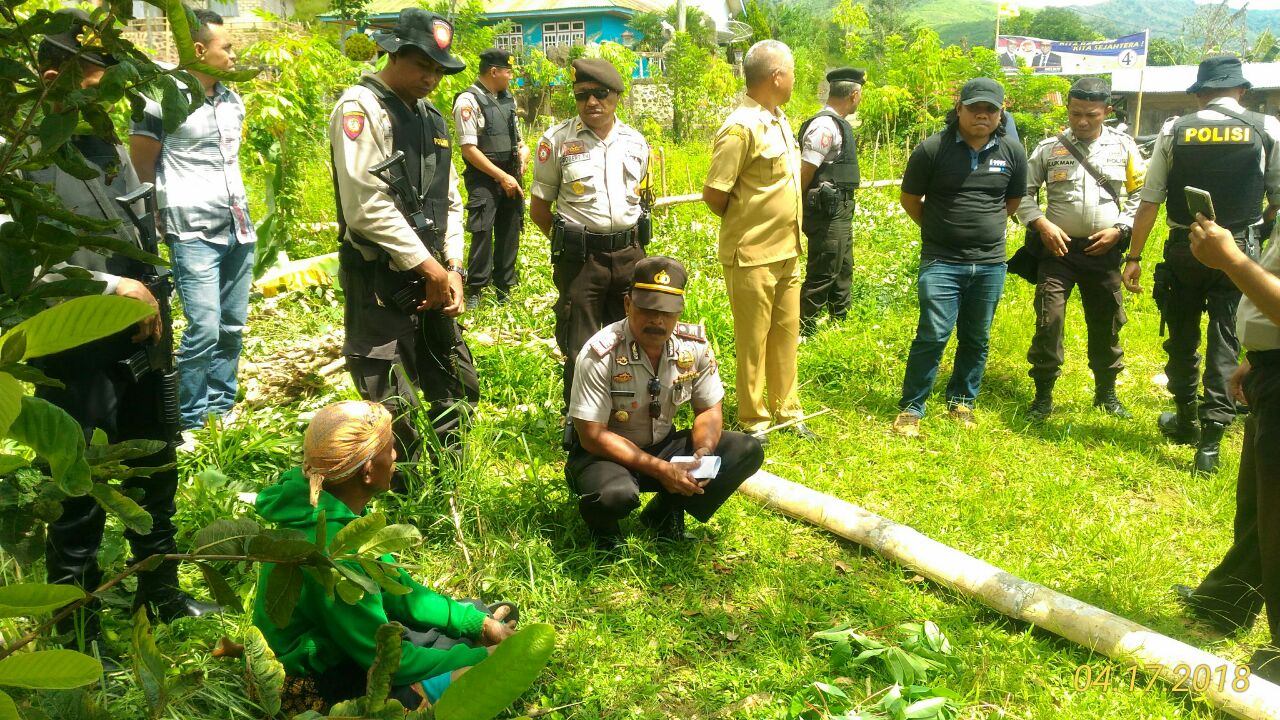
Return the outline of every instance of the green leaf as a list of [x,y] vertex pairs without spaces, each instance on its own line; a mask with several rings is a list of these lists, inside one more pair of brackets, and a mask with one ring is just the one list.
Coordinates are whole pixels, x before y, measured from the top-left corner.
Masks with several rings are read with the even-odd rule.
[[393,575],[387,572],[379,562],[364,558],[359,558],[358,563],[375,582],[385,591],[392,595],[403,595],[411,592],[411,588],[402,584],[398,580],[398,575]]
[[905,715],[907,719],[918,720],[940,717],[942,710],[948,703],[947,698],[941,697],[935,697],[918,701],[908,706],[905,710]]
[[376,532],[370,540],[360,546],[359,552],[363,555],[368,554],[379,556],[416,546],[421,543],[421,534],[417,527],[406,524],[397,524],[384,527]]
[[275,564],[268,573],[265,590],[266,594],[266,613],[273,624],[281,628],[287,625],[299,600],[304,578],[301,568],[294,564]]
[[83,599],[86,595],[84,591],[74,585],[56,584],[21,583],[12,585],[0,586],[0,618],[23,617],[32,617],[60,608],[70,603]]
[[319,554],[314,544],[305,539],[282,534],[279,530],[267,530],[249,539],[247,546],[248,553],[261,561],[268,562],[298,562]]
[[106,285],[104,281],[89,279],[62,279],[38,285],[28,293],[26,297],[37,298],[56,298],[84,296],[101,294]]
[[63,410],[42,399],[24,395],[22,399],[22,410],[9,428],[9,437],[29,447],[48,463],[53,477],[59,488],[69,496],[82,496],[90,491],[93,484],[90,468],[84,458],[85,444],[83,432],[78,423]]
[[249,625],[246,631],[244,649],[248,683],[251,691],[251,696],[255,698],[268,717],[274,717],[280,712],[283,692],[286,676],[285,669],[270,648],[261,631],[255,626]]
[[107,445],[109,441],[106,432],[99,427],[95,427],[92,432],[88,447],[86,449],[86,460],[92,460],[89,456],[96,448],[100,448]]
[[317,515],[316,531],[314,535],[316,548],[322,551],[326,550],[327,542],[327,520],[325,508],[319,508]]
[[18,712],[16,705],[10,696],[0,690],[0,720],[22,720]]
[[75,131],[79,117],[78,108],[66,108],[60,112],[46,114],[39,126],[36,133],[40,143],[41,152],[51,152],[59,148],[67,142]]
[[4,341],[0,346],[0,364],[9,364],[21,362],[26,353],[26,343],[25,330],[5,335]]
[[98,680],[102,672],[102,666],[97,659],[72,650],[56,649],[14,654],[0,661],[0,686],[48,690],[67,690],[90,684]]
[[168,686],[166,682],[166,671],[169,663],[158,651],[145,608],[139,608],[133,617],[132,648],[132,660],[135,674],[151,712],[151,717],[158,717],[168,703]]
[[165,76],[159,79],[162,88],[161,107],[165,132],[174,132],[185,120],[191,110],[187,94],[172,76]]
[[336,562],[332,566],[348,580],[362,588],[365,592],[374,593],[378,592],[379,587],[375,581],[367,575],[351,566],[349,562]]
[[0,366],[0,371],[11,375],[20,381],[43,386],[58,388],[66,387],[62,382],[48,377],[44,373],[32,366],[23,364],[5,364]]
[[18,416],[21,410],[23,391],[22,387],[18,380],[6,373],[0,373],[0,438],[7,436],[10,426]]
[[495,647],[493,653],[451,683],[434,708],[436,720],[490,720],[514,703],[534,682],[555,650],[555,629],[547,624],[533,624],[522,629]]
[[249,68],[237,70],[224,70],[207,65],[207,64],[197,62],[187,65],[187,70],[201,72],[225,82],[245,82],[254,79],[261,71],[256,68]]
[[26,458],[21,456],[5,454],[0,454],[0,476],[9,474],[19,469],[30,465],[30,461]]
[[206,563],[195,563],[201,572],[210,592],[217,603],[223,606],[234,610],[238,613],[243,613],[244,609],[239,595],[230,585],[223,575],[214,568]]
[[351,581],[348,577],[343,577],[335,586],[336,593],[341,600],[349,605],[353,605],[359,602],[367,592],[360,585]]
[[103,509],[119,517],[126,527],[142,536],[150,533],[153,525],[153,517],[135,501],[122,493],[114,487],[103,483],[94,483],[90,493]]
[[166,443],[160,440],[136,439],[108,445],[104,444],[92,443],[86,450],[86,460],[93,465],[109,463],[148,457],[160,452],[166,447]]
[[949,642],[936,624],[931,621],[924,622],[924,633],[928,646],[934,651],[945,654],[949,654],[950,650]]
[[849,699],[846,693],[838,687],[825,683],[816,680],[813,684],[820,692],[844,699]]
[[380,513],[371,513],[352,521],[345,526],[335,535],[329,548],[330,557],[337,557],[352,551],[368,542],[381,530],[386,526],[385,514]]
[[365,698],[366,710],[376,712],[382,708],[391,689],[392,676],[400,667],[402,648],[403,626],[395,622],[381,625],[376,632],[375,638],[376,644],[374,661],[368,672],[367,691]]
[[218,519],[197,533],[192,548],[192,554],[225,555],[246,555],[247,540],[258,535],[262,530],[258,523],[248,518],[236,518],[232,519]]
[[155,310],[143,302],[129,298],[114,296],[92,296],[74,298],[39,313],[14,327],[6,336],[21,329],[26,332],[27,346],[24,359],[40,357],[75,347],[116,333],[153,314]]

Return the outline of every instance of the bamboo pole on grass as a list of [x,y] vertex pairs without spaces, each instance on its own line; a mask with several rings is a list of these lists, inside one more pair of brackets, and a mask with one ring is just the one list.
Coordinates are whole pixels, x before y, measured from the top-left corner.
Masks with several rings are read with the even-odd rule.
[[[1247,674],[1247,687],[1236,692],[1237,664],[1157,633],[1141,625],[1016,576],[934,540],[905,525],[891,521],[845,501],[786,480],[762,470],[740,486],[739,491],[767,507],[807,521],[866,547],[931,579],[978,600],[1001,613],[1035,625],[1119,661],[1189,687],[1196,668],[1206,666],[1214,679],[1207,689],[1194,688],[1218,708],[1235,717],[1250,720],[1280,719],[1280,687]],[[1219,690],[1216,680],[1219,667],[1225,680]]]

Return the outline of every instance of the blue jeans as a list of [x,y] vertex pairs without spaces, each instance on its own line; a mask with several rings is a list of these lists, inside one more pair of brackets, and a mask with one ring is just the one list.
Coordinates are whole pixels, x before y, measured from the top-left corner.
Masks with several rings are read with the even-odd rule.
[[248,302],[254,254],[254,243],[238,243],[232,229],[225,245],[215,244],[202,239],[178,240],[170,236],[172,270],[187,324],[177,350],[180,398],[180,423],[183,431],[203,427],[209,414],[221,417],[234,405],[237,391],[237,368],[242,346],[242,334],[247,322]]
[[918,278],[919,322],[907,362],[899,408],[923,417],[926,399],[932,390],[942,356],[953,329],[957,330],[957,346],[953,371],[946,390],[948,407],[959,404],[972,407],[979,392],[988,354],[991,322],[1003,291],[1007,267],[1005,263],[985,264],[967,264],[925,259],[920,269]]

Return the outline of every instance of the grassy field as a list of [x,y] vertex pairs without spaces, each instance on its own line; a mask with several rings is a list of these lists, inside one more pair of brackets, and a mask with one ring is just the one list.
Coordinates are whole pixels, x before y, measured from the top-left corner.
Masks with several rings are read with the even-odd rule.
[[[929,683],[958,693],[962,718],[1211,718],[1210,706],[1161,682],[1134,690],[1117,668],[1112,687],[1075,688],[1076,668],[1110,664],[1085,649],[994,613],[870,552],[735,497],[708,525],[690,524],[703,541],[686,548],[664,545],[637,531],[615,558],[592,550],[563,478],[559,434],[559,369],[554,353],[547,243],[535,233],[528,236],[522,253],[523,281],[508,306],[485,305],[465,319],[485,395],[454,488],[422,488],[378,503],[396,519],[420,525],[427,542],[402,558],[413,573],[445,593],[517,601],[524,619],[551,622],[560,632],[559,652],[516,713],[569,705],[545,718],[792,718],[801,711],[815,681],[835,683],[858,702],[890,685],[885,676],[831,661],[829,648],[812,633],[845,623],[870,636],[892,638],[897,623],[933,620],[948,637],[964,668]],[[1153,420],[1172,403],[1153,379],[1163,370],[1155,310],[1148,296],[1127,297],[1126,368],[1118,392],[1136,417],[1127,424],[1093,410],[1079,303],[1069,310],[1066,373],[1059,384],[1057,413],[1043,425],[1028,424],[1023,412],[1033,393],[1024,356],[1033,331],[1032,286],[1011,276],[993,328],[993,346],[974,431],[961,431],[942,418],[936,397],[918,442],[889,434],[914,321],[918,235],[897,207],[895,191],[863,192],[855,225],[855,306],[846,322],[824,328],[799,350],[805,410],[833,409],[811,423],[823,441],[811,444],[783,434],[772,440],[765,463],[769,471],[855,503],[1014,573],[1235,660],[1244,660],[1266,631],[1223,640],[1205,636],[1183,620],[1168,586],[1198,580],[1229,545],[1240,427],[1231,428],[1217,477],[1192,477],[1189,450],[1164,444]],[[314,408],[354,393],[341,373],[302,401],[248,410],[229,428],[201,432],[201,448],[184,458],[179,524],[186,535],[217,518],[252,511],[236,497],[268,484],[299,458],[301,431]],[[171,718],[250,718],[262,715],[245,696],[237,665],[209,657],[211,644],[223,633],[237,638],[248,616],[231,614],[216,620],[185,620],[157,631],[160,648],[188,681],[168,712]],[[717,224],[701,206],[679,206],[659,216],[651,251],[684,259],[692,275],[686,320],[707,323],[731,391],[734,371],[731,321],[715,252]],[[317,336],[341,332],[340,299],[332,290],[313,290],[254,303],[246,360],[256,363]],[[131,681],[103,689],[114,718],[144,717],[139,691]],[[470,565],[457,544],[444,497],[457,491]],[[232,582],[251,598],[253,569],[232,568]],[[117,533],[106,546],[107,561],[125,556]],[[695,177],[699,159],[684,157]],[[199,591],[198,573],[184,576]],[[128,628],[112,625],[124,643]]]

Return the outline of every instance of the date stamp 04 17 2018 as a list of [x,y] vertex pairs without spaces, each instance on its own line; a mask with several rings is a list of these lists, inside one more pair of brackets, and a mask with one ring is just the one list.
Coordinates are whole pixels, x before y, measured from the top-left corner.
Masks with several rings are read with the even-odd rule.
[[[1166,668],[1162,665],[1149,663],[1115,668],[1110,664],[1078,664],[1073,675],[1073,686],[1078,692],[1092,689],[1119,688],[1149,690]],[[1212,688],[1222,692],[1228,688],[1235,692],[1244,692],[1249,689],[1251,670],[1247,665],[1236,665],[1233,671],[1229,665],[1212,666],[1200,664],[1194,666],[1184,663],[1173,666],[1172,671],[1175,676],[1172,691],[1204,693]],[[1149,676],[1144,682],[1139,678],[1139,669]]]

